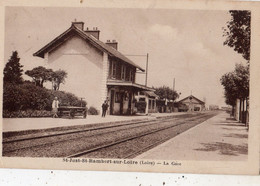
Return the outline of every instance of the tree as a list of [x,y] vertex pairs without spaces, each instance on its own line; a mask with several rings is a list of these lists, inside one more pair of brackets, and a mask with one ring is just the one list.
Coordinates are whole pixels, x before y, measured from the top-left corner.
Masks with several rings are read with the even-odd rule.
[[234,49],[235,51],[239,53],[249,62],[250,58],[250,45],[251,25],[250,23],[251,19],[251,13],[250,11],[232,10],[230,11],[229,11],[231,15],[231,20],[227,22],[227,27],[223,29],[223,36],[226,37],[224,44]]
[[65,83],[65,78],[67,78],[67,72],[66,72],[63,70],[58,70],[54,72],[53,71],[52,78],[53,90],[59,90],[60,86],[61,83]]
[[179,94],[175,91],[169,88],[170,87],[163,86],[162,87],[156,88],[155,89],[155,94],[157,94],[160,98],[161,99],[176,100],[179,96]]
[[222,76],[220,80],[222,85],[224,86],[224,90],[225,90],[224,94],[226,99],[225,100],[226,104],[231,105],[233,107],[234,107],[236,103],[236,99],[239,97],[238,93],[238,89],[236,85],[235,84],[235,80],[234,82],[235,77],[234,72],[229,72]]
[[35,83],[35,85],[42,87],[43,87],[43,83],[47,81],[52,81],[53,70],[51,69],[46,69],[45,67],[41,66],[37,67],[36,67],[31,70],[28,70],[24,73],[27,75],[31,77],[32,77],[32,78]]
[[239,98],[241,98],[245,99],[249,97],[249,82],[250,76],[249,65],[236,64],[234,74],[235,72],[235,84],[238,88],[239,94]]
[[227,104],[232,106],[233,107],[235,106],[237,98],[238,99],[243,100],[247,100],[249,96],[249,75],[250,77],[249,70],[249,65],[243,66],[245,65],[240,64],[236,64],[235,69],[233,72],[230,72],[223,75],[220,80],[221,83],[224,87],[225,92],[224,93],[226,100],[225,100]]
[[18,53],[17,51],[13,51],[12,55],[9,60],[6,64],[5,68],[4,69],[4,83],[10,82],[9,83],[21,84],[23,81],[22,74],[23,70],[22,67],[23,67],[20,63],[20,58],[18,57]]

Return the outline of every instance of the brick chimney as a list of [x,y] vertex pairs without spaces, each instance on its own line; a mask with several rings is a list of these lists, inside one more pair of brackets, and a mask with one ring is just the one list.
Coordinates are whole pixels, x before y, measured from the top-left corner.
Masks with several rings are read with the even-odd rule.
[[98,30],[98,27],[93,27],[93,29],[91,30],[89,30],[88,26],[86,30],[85,31],[85,32],[91,35],[97,39],[99,40],[100,30]]
[[80,22],[74,21],[76,22],[72,22],[72,26],[73,25],[82,30],[84,29],[84,22]]
[[117,50],[118,48],[118,42],[115,40],[109,41],[111,40],[107,40],[106,44],[112,47]]

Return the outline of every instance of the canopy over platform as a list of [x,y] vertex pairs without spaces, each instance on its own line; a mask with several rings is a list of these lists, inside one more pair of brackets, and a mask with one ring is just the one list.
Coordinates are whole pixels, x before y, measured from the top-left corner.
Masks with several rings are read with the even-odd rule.
[[129,88],[131,87],[137,89],[139,91],[147,91],[151,92],[155,90],[154,89],[150,87],[145,86],[140,84],[129,82],[114,80],[108,80],[107,82],[107,86],[110,87],[116,87],[114,86],[123,87],[129,87]]
[[149,96],[149,97],[158,98],[159,96],[158,95],[153,92],[155,91],[145,91],[143,92]]

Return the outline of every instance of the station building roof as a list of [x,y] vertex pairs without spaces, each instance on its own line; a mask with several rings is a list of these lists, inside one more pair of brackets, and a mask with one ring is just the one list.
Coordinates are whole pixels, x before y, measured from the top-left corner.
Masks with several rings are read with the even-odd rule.
[[204,102],[192,95],[191,95],[187,97],[186,97],[179,101],[177,102],[180,103],[188,99],[193,99],[197,101],[201,104],[205,104],[205,102]]
[[[39,50],[33,54],[33,56],[37,56],[43,58],[44,58],[44,54],[50,51],[51,51],[67,40],[67,39],[73,35],[77,35],[79,36],[86,41],[90,42],[91,44],[100,50],[107,53],[112,57],[114,57],[123,61],[137,68],[142,71],[146,71],[144,69],[136,64],[131,60],[114,48],[94,37],[94,36],[87,32],[82,29],[84,28],[80,28],[72,23],[71,27],[54,39],[46,45]],[[82,23],[84,22],[79,22]]]

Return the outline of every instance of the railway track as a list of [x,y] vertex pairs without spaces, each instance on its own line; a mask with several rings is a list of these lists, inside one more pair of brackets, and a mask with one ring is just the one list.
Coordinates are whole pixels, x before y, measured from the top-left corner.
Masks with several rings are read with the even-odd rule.
[[[194,118],[189,118],[188,120],[182,121],[176,124],[165,127],[147,132],[142,134],[137,135],[122,139],[118,141],[100,146],[80,152],[67,156],[67,158],[84,157],[88,157],[91,153],[95,153],[96,154],[92,157],[100,157],[96,155],[101,151],[105,151],[108,153],[104,153],[109,154],[111,155],[111,151],[107,150],[108,148],[113,147],[117,149],[118,149],[127,144],[128,143],[127,147],[128,146],[132,146],[137,143],[144,137],[154,135],[158,135],[158,134],[170,129],[175,128],[184,124],[189,125],[189,121],[190,122],[194,120]],[[153,139],[151,144],[146,145],[143,147],[133,152],[125,154],[125,155],[121,153],[120,154],[116,153],[113,154],[116,156],[109,157],[109,155],[104,155],[102,152],[100,158],[102,157],[117,158],[125,159],[134,157],[139,154],[148,150],[166,141],[179,134],[179,132],[172,135],[168,135],[162,139],[153,141]],[[200,119],[204,118],[205,120],[213,116],[210,116],[205,118],[205,116],[200,116],[195,118],[199,121],[200,121]],[[116,146],[120,144],[120,147]],[[129,152],[129,148],[127,148],[128,150]]]
[[[138,120],[119,122],[115,122],[111,124],[111,122],[107,123],[97,124],[97,126],[90,126],[86,125],[82,127],[83,126],[76,126],[80,129],[78,129],[74,127],[70,127],[73,129],[65,129],[60,131],[56,131],[56,128],[53,129],[55,131],[50,131],[51,129],[35,130],[29,131],[29,134],[21,134],[19,133],[24,133],[24,131],[19,132],[4,132],[3,135],[3,143],[5,144],[20,141],[30,140],[42,138],[46,138],[54,136],[64,135],[76,133],[80,133],[88,131],[92,131],[97,130],[104,129],[129,125],[141,123],[147,123],[156,120],[156,119],[149,120],[145,120],[141,119],[143,120]],[[164,120],[176,118],[180,118],[190,116],[193,114],[184,114],[186,115],[166,116],[168,117],[158,118]],[[12,134],[14,133],[16,133],[17,134]],[[66,128],[68,127],[63,127]],[[40,131],[42,132],[37,132]]]
[[[51,145],[57,143],[64,142],[72,140],[77,140],[86,137],[98,137],[98,135],[103,135],[115,130],[119,132],[126,129],[124,128],[130,129],[147,126],[148,125],[158,124],[158,121],[152,120],[147,120],[145,121],[140,121],[121,124],[114,125],[110,126],[95,127],[82,130],[77,130],[48,134],[40,135],[29,137],[24,137],[16,139],[6,140],[3,141],[4,148],[3,146],[4,153],[8,153],[13,152],[18,150],[27,149],[49,145]],[[160,121],[172,121],[175,119],[173,118],[169,119],[169,118],[165,119],[161,119]],[[24,141],[26,144],[26,141],[32,141],[27,146],[23,146]],[[41,143],[37,143],[38,138],[39,139],[44,139],[46,140]],[[19,147],[13,149],[14,144]],[[54,139],[59,136],[63,136],[62,137],[58,139]],[[70,137],[74,134],[78,134],[76,136],[72,137]],[[97,131],[94,134],[93,131]],[[36,142],[36,145],[32,145],[35,144]]]
[[[14,138],[4,139],[3,146],[3,156],[49,157],[73,157],[86,156],[89,154],[97,153],[109,148],[132,141],[154,134],[155,135],[168,129],[173,128],[188,122],[187,116],[180,117],[174,117],[152,120],[129,122],[121,124],[87,128],[83,130],[71,130],[69,131],[46,134],[41,136],[40,134],[36,135],[23,136],[18,138]],[[188,115],[189,120],[197,120],[200,118],[204,118],[208,114],[199,114],[197,115]],[[128,154],[121,157],[130,157],[134,156],[133,151],[130,156]],[[161,143],[167,139],[165,138],[159,141]],[[183,121],[176,121],[179,119],[183,119]],[[150,143],[150,147],[155,146]],[[145,149],[139,150],[140,152]]]
[[[63,142],[75,139],[79,139],[83,137],[91,137],[95,135],[97,136],[101,134],[105,134],[107,130],[111,129],[112,130],[116,129],[119,133],[121,127],[122,128],[127,127],[131,128],[136,127],[140,127],[153,124],[158,123],[158,120],[140,120],[138,121],[134,121],[126,122],[118,124],[110,125],[106,126],[88,127],[84,129],[80,129],[63,131],[44,133],[44,132],[39,134],[39,133],[34,134],[24,135],[16,137],[6,138],[3,139],[3,150],[4,154],[12,152],[19,150],[26,149],[48,145],[54,144],[56,143]],[[182,117],[183,116],[174,116],[176,117],[171,117],[163,118],[159,119],[159,121],[172,121],[177,118]],[[25,141],[30,141],[30,143],[29,144]],[[73,137],[73,134],[76,134],[76,136]],[[95,133],[93,133],[93,131],[98,131]],[[23,143],[28,145],[24,146]],[[91,131],[93,134],[89,134]],[[41,140],[40,144],[39,140]],[[56,138],[59,137],[59,139]],[[87,135],[85,134],[88,133]]]

